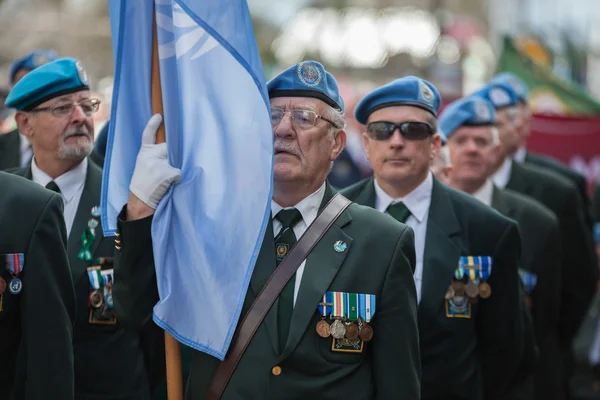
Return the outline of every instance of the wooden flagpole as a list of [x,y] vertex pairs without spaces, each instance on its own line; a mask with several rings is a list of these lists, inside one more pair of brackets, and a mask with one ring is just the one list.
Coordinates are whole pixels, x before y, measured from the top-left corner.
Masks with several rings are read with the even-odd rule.
[[[183,400],[183,384],[181,364],[181,356],[180,345],[169,333],[165,331],[165,345],[166,371],[168,395],[168,400]],[[152,68],[151,83],[152,113],[153,115],[158,113],[164,116],[163,111],[162,96],[160,78],[157,36],[156,15],[154,10],[153,24],[152,51]],[[166,141],[164,122],[159,127],[156,137],[156,143],[162,143]]]

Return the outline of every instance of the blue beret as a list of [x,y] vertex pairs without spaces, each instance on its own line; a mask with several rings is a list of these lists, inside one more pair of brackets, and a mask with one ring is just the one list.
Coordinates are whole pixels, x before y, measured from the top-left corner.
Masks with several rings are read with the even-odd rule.
[[57,55],[54,51],[46,49],[35,49],[26,55],[14,61],[10,68],[9,75],[9,81],[11,84],[14,83],[15,76],[18,71],[22,69],[33,70],[41,66],[42,65],[55,60],[59,57]]
[[490,81],[484,86],[472,95],[483,97],[492,103],[497,110],[500,109],[517,105],[519,100],[516,93],[508,84],[497,81]]
[[37,68],[26,75],[13,87],[8,96],[5,103],[7,107],[13,108],[26,111],[31,110],[40,104],[50,99],[66,94],[84,90],[89,90],[89,84],[86,73],[82,65],[78,60],[70,58],[62,58]]
[[268,94],[270,98],[283,97],[311,97],[319,99],[325,102],[331,106],[343,112],[344,108],[344,103],[339,91],[336,79],[319,62],[308,60],[310,61],[304,61],[290,67],[276,76],[267,83]]
[[443,143],[458,129],[462,126],[483,126],[494,125],[496,121],[496,114],[494,106],[490,101],[482,97],[473,95],[455,101],[447,105],[438,118],[438,124],[441,134]]
[[519,100],[524,103],[528,103],[528,87],[519,77],[512,73],[508,72],[502,72],[493,77],[491,81],[494,82],[498,82],[506,84],[511,87],[516,94]]
[[355,108],[355,117],[357,121],[364,125],[367,121],[369,115],[376,110],[387,107],[405,105],[418,107],[427,111],[436,116],[440,106],[441,101],[441,97],[438,91],[433,84],[423,79],[412,76],[402,77],[378,88],[369,94],[362,98]]

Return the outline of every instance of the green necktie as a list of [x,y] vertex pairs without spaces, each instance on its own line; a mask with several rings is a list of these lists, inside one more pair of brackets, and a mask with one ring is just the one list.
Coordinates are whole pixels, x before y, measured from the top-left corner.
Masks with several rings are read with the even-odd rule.
[[55,181],[51,181],[44,187],[47,189],[55,192],[61,194],[60,188],[58,186]]
[[388,206],[387,211],[388,213],[398,221],[402,223],[405,223],[406,219],[411,215],[410,211],[403,202],[398,202],[398,203]]
[[[277,268],[295,244],[297,240],[293,230],[294,225],[302,220],[302,214],[295,208],[283,209],[278,212],[275,218],[281,222],[282,227],[275,239],[276,264]],[[295,273],[284,288],[279,296],[278,313],[278,324],[279,350],[283,351],[288,337],[293,307],[293,302],[295,282]]]

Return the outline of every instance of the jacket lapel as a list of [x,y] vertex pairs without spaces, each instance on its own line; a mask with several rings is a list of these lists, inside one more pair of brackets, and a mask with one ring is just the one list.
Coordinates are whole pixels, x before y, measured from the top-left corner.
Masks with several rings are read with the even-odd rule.
[[[88,161],[88,165],[84,187],[78,206],[73,224],[69,235],[67,249],[74,284],[80,279],[89,264],[85,261],[81,260],[77,257],[82,245],[81,237],[88,226],[88,221],[92,218],[91,211],[94,206],[97,206],[100,198],[101,182],[102,173],[97,166]],[[103,240],[103,232],[100,223],[96,230],[96,238],[91,249],[93,255],[98,245]]]
[[[256,298],[269,278],[274,272],[276,267],[275,256],[274,235],[271,215],[266,228],[263,241],[255,266],[250,283],[250,290],[253,295],[252,302]],[[278,352],[277,313],[276,300],[264,319],[263,323],[266,327],[270,339],[269,341],[273,346],[274,351]]]
[[370,207],[375,209],[376,203],[376,196],[374,184],[374,178],[372,177],[365,181],[363,188],[353,201],[358,204]]
[[[304,334],[311,319],[318,308],[318,304],[330,286],[350,250],[353,239],[343,231],[343,227],[352,220],[349,212],[345,210],[327,232],[309,255],[306,262],[296,302],[292,316],[288,340],[280,359],[283,359],[293,352]],[[334,251],[333,244],[338,241],[344,241],[347,245],[346,251],[341,252]]]
[[448,194],[449,189],[434,179],[431,202],[427,224],[425,247],[424,251],[421,299],[419,306],[419,319],[423,319],[423,313],[427,310],[432,315],[436,315],[444,303],[444,295],[450,283],[461,253],[461,247],[457,240],[457,236],[461,229]]
[[508,200],[504,194],[502,189],[500,189],[494,186],[493,191],[491,207],[493,208],[503,215],[514,219],[515,211]]
[[530,183],[527,178],[525,169],[519,163],[512,161],[512,164],[510,178],[506,186],[507,189],[513,190],[522,193],[530,193]]

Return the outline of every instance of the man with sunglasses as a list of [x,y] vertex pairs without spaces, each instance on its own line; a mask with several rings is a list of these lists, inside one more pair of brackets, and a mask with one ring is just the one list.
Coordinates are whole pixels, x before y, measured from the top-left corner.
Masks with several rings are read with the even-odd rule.
[[[447,144],[444,149],[449,153],[448,163],[452,165],[449,176],[450,186],[469,194],[508,217],[518,222],[522,243],[522,253],[520,261],[520,271],[527,305],[524,309],[524,321],[529,322],[528,309],[531,313],[533,325],[526,323],[529,333],[523,365],[512,385],[511,395],[505,399],[562,399],[562,363],[558,343],[558,330],[560,302],[561,280],[561,247],[558,222],[553,212],[537,201],[519,193],[496,187],[490,179],[492,167],[500,154],[500,143],[496,126],[496,111],[493,104],[488,99],[477,96],[470,96],[449,104],[440,115],[439,125]],[[539,350],[539,360],[536,354],[536,343]],[[439,165],[438,170],[445,166]]]
[[[60,195],[64,204],[64,223],[66,227],[68,257],[76,298],[77,313],[73,329],[73,346],[75,381],[75,399],[117,398],[142,400],[149,398],[149,386],[143,369],[144,359],[137,336],[123,329],[114,311],[111,297],[113,244],[109,238],[104,238],[99,219],[99,210],[102,170],[87,159],[93,147],[93,115],[98,109],[99,101],[91,97],[86,73],[80,61],[70,58],[62,58],[39,67],[25,75],[12,89],[7,99],[7,105],[16,109],[16,121],[20,132],[28,138],[34,148],[34,156],[28,167],[12,171]],[[44,298],[38,298],[39,307],[45,307]]]
[[490,82],[475,93],[491,101],[496,109],[497,120],[496,125],[499,131],[500,147],[500,154],[493,168],[492,180],[497,187],[509,189],[528,196],[542,203],[555,214],[559,222],[562,254],[562,291],[555,296],[560,297],[559,343],[563,354],[565,397],[568,397],[569,381],[573,366],[573,354],[572,349],[573,341],[584,319],[591,301],[595,293],[598,279],[598,271],[591,232],[586,223],[585,209],[575,184],[563,177],[530,164],[520,164],[510,157],[518,147],[520,142],[520,137],[516,126],[519,119],[519,104],[518,95],[511,85],[495,80]]
[[[283,290],[252,338],[223,394],[223,399],[386,399],[399,395],[407,399],[417,399],[419,395],[419,363],[416,315],[416,295],[411,273],[414,262],[414,241],[411,229],[366,207],[351,204],[324,235]],[[268,82],[275,153],[272,214],[254,270],[241,314],[242,318],[290,248],[303,234],[335,192],[326,180],[332,163],[344,148],[345,140],[343,117],[344,104],[334,77],[315,61],[304,61],[287,69]],[[130,189],[130,197],[119,218],[120,249],[114,292],[119,314],[141,329],[151,318],[152,309],[158,300],[152,255],[150,230],[154,209],[170,185],[178,179],[178,171],[169,165],[165,148],[162,153],[161,146],[146,144],[138,155]],[[186,396],[190,400],[204,398],[220,361],[204,353],[193,351]],[[145,143],[152,143],[162,118],[153,116],[144,133]],[[374,299],[370,307],[345,307],[338,302],[347,298],[352,302],[356,297]],[[374,314],[367,325],[359,323],[362,334],[355,330],[357,308]],[[155,179],[149,182],[146,165],[153,165]],[[190,312],[201,312],[202,305],[188,304]],[[339,305],[334,313],[331,308],[330,300]]]
[[520,252],[520,239],[516,224],[469,196],[446,186],[435,179],[429,169],[441,146],[436,117],[441,100],[438,90],[430,83],[417,77],[409,76],[390,82],[364,97],[356,107],[355,118],[366,126],[363,142],[375,176],[342,191],[351,200],[374,208],[412,227],[415,233],[417,263],[414,275],[419,303],[418,312],[422,371],[421,398],[429,400],[454,399],[476,400],[501,398],[518,369],[522,356],[523,344],[523,329],[519,311],[520,294],[517,269]]

